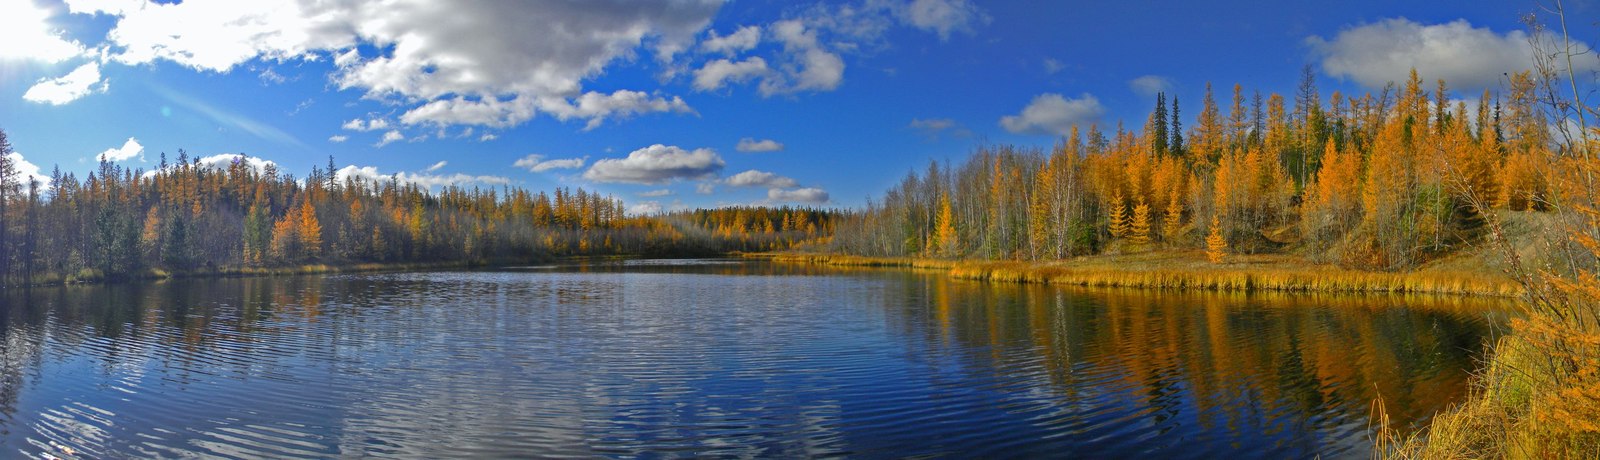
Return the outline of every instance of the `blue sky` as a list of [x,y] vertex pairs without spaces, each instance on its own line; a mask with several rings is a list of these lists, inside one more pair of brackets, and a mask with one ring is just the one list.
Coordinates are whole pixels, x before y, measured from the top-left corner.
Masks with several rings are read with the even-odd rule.
[[[1331,6],[1298,2],[1052,2],[941,0],[820,2],[681,0],[658,2],[607,0],[569,2],[369,1],[316,2],[295,0],[148,2],[141,0],[0,0],[0,125],[28,166],[87,174],[102,154],[130,168],[155,169],[160,152],[205,158],[244,153],[302,177],[332,154],[344,174],[463,186],[580,187],[616,195],[637,211],[743,204],[858,206],[930,159],[958,161],[982,143],[1050,146],[1071,123],[1142,124],[1158,89],[1181,98],[1187,126],[1198,112],[1206,81],[1224,105],[1234,82],[1264,92],[1292,93],[1304,66],[1312,65],[1322,94],[1371,92],[1416,66],[1426,79],[1445,78],[1467,101],[1531,61],[1520,17],[1541,7],[1532,1],[1355,1]],[[1566,8],[1575,18],[1595,17],[1595,5],[1568,0]],[[1596,32],[1589,21],[1573,20],[1577,39]]]

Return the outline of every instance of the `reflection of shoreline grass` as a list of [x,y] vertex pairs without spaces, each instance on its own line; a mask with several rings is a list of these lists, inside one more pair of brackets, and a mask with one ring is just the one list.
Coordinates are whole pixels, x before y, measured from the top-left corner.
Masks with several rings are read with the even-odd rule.
[[1430,268],[1409,272],[1377,272],[1346,269],[1331,265],[1311,263],[1293,256],[1277,255],[1231,256],[1228,263],[1211,265],[1200,251],[1165,251],[1138,254],[1084,257],[1065,261],[990,261],[887,258],[816,254],[746,254],[779,262],[850,266],[898,267],[946,270],[954,278],[1008,282],[1057,284],[1097,287],[1120,287],[1241,291],[1290,291],[1313,292],[1450,294],[1507,297],[1521,295],[1522,289],[1514,280],[1504,275],[1443,268]]
[[[1551,234],[1566,234],[1567,241],[1551,246],[1551,253],[1566,257],[1567,264],[1530,264],[1518,261],[1514,254],[1507,256],[1527,291],[1519,303],[1527,313],[1511,322],[1513,333],[1495,342],[1483,370],[1476,376],[1472,392],[1463,402],[1435,416],[1426,433],[1402,437],[1385,425],[1376,432],[1377,453],[1387,458],[1417,459],[1494,458],[1553,458],[1600,459],[1600,285],[1593,265],[1600,258],[1600,214],[1593,206],[1578,205],[1572,220]],[[1572,169],[1592,174],[1600,164],[1585,160]]]
[[553,256],[537,259],[516,259],[428,262],[400,262],[333,264],[311,264],[263,267],[224,267],[174,272],[157,268],[146,269],[135,275],[109,278],[97,269],[83,269],[73,274],[47,273],[36,274],[26,286],[47,286],[67,284],[86,284],[148,280],[231,277],[284,276],[341,273],[388,272],[497,267],[509,267],[558,261],[586,261],[621,260],[639,257],[635,255],[593,255]]
[[446,262],[444,263],[369,263],[338,265],[313,264],[273,267],[235,267],[174,272],[158,269],[147,270],[136,276],[108,278],[98,271],[91,269],[83,269],[76,273],[65,275],[50,273],[36,275],[29,286],[44,286],[66,284],[98,283],[140,280],[154,280],[196,278],[276,276],[358,272],[403,271],[471,267],[478,265],[460,262]]
[[[1381,427],[1377,433],[1377,449],[1384,457],[1406,459],[1506,458],[1556,458],[1593,459],[1600,451],[1600,412],[1600,386],[1597,382],[1595,364],[1600,362],[1600,346],[1594,334],[1573,338],[1568,330],[1531,327],[1520,321],[1515,325],[1516,333],[1502,338],[1492,347],[1492,354],[1475,378],[1471,393],[1460,403],[1435,415],[1426,431],[1406,437],[1398,435],[1391,427]],[[1583,349],[1561,351],[1579,341]]]

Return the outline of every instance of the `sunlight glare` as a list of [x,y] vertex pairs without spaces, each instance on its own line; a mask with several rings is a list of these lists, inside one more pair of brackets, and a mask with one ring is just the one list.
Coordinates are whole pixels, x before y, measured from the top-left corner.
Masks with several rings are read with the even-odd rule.
[[51,30],[48,20],[50,16],[49,11],[38,7],[30,0],[0,0],[0,43],[7,44],[0,47],[0,59],[31,59],[53,63],[60,62],[85,53],[84,47],[75,41],[69,41],[62,38],[59,30]]

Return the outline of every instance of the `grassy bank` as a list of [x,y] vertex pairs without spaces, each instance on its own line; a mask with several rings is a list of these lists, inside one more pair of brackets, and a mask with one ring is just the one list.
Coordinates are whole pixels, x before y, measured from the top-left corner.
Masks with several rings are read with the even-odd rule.
[[170,271],[162,269],[148,269],[132,275],[108,276],[98,270],[86,269],[70,274],[50,273],[36,274],[26,286],[45,286],[67,284],[82,284],[191,278],[274,276],[358,272],[402,271],[468,267],[482,265],[462,262],[440,262],[436,263],[367,263],[336,265],[322,264],[310,264],[290,266],[262,267],[229,267],[180,271]]
[[1409,459],[1516,458],[1593,459],[1600,454],[1600,374],[1600,334],[1574,334],[1568,328],[1530,327],[1525,323],[1516,325],[1517,333],[1501,338],[1493,347],[1492,355],[1475,379],[1471,394],[1463,402],[1435,416],[1426,431],[1402,437],[1392,429],[1378,430],[1377,449],[1386,458]]
[[1443,264],[1409,272],[1377,272],[1347,269],[1331,265],[1312,263],[1291,255],[1234,256],[1224,264],[1211,264],[1200,251],[1161,251],[1127,255],[1092,256],[1060,261],[994,261],[867,257],[823,254],[750,254],[745,256],[767,258],[781,262],[850,266],[897,267],[946,270],[954,278],[1006,282],[1055,284],[1097,287],[1116,287],[1245,291],[1259,290],[1302,292],[1461,294],[1506,297],[1519,295],[1522,289],[1514,280],[1500,273],[1461,269],[1462,263]]
[[66,284],[88,284],[194,278],[281,276],[340,273],[381,272],[451,269],[482,267],[509,266],[553,260],[584,260],[627,257],[623,256],[573,256],[571,257],[532,261],[526,260],[422,262],[331,264],[308,264],[288,266],[256,267],[226,267],[180,271],[172,271],[156,268],[144,270],[135,274],[109,277],[95,269],[85,269],[72,274],[50,273],[36,274],[26,286],[46,286]]
[[[1380,400],[1375,403],[1376,448],[1379,457],[1409,459],[1506,458],[1595,458],[1600,452],[1600,323],[1600,317],[1590,306],[1600,302],[1600,289],[1577,283],[1565,287],[1560,282],[1539,285],[1545,300],[1535,304],[1518,302],[1531,310],[1513,322],[1513,333],[1496,340],[1465,401],[1435,416],[1426,430],[1404,434],[1388,423]],[[1084,286],[1203,290],[1371,293],[1415,293],[1526,298],[1523,287],[1482,255],[1466,255],[1402,273],[1360,271],[1313,263],[1288,255],[1234,256],[1228,264],[1210,264],[1200,252],[1154,252],[1141,254],[1087,257],[1063,261],[1027,262],[885,258],[814,254],[751,254],[781,262],[845,266],[918,268],[942,271],[955,278],[1005,282],[1042,283]]]

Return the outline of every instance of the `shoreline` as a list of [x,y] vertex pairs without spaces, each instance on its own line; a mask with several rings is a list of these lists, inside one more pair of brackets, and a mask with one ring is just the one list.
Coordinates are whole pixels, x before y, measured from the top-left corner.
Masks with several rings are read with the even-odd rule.
[[[1506,298],[1523,295],[1522,287],[1509,277],[1496,273],[1426,268],[1405,272],[1380,272],[1349,269],[1284,255],[1258,255],[1234,256],[1234,261],[1211,265],[1200,251],[1159,251],[1126,255],[1100,255],[1048,261],[1010,261],[897,257],[874,257],[837,254],[773,252],[729,252],[721,256],[827,266],[899,268],[940,271],[955,279],[1011,283],[1172,290],[1251,292],[1255,291],[1453,295]],[[358,273],[508,266],[537,262],[644,257],[639,255],[562,256],[542,261],[481,261],[366,263],[336,265],[324,264],[272,267],[238,267],[180,272],[151,269],[134,276],[108,278],[94,272],[37,275],[33,283],[5,286],[15,288],[188,279],[285,276],[339,273]]]
[[1361,293],[1457,295],[1508,298],[1523,295],[1522,287],[1513,279],[1503,274],[1428,268],[1405,272],[1379,272],[1348,269],[1329,264],[1320,264],[1285,255],[1257,255],[1235,256],[1231,262],[1211,265],[1199,251],[1159,251],[1139,254],[1092,256],[1050,261],[1006,261],[929,259],[898,257],[870,257],[834,254],[774,253],[744,253],[739,257],[766,259],[776,262],[840,266],[913,268],[945,271],[949,277],[959,279],[1034,284],[1049,284],[1091,287],[1113,287],[1169,290]]
[[53,273],[35,275],[34,282],[0,286],[0,289],[17,289],[79,285],[105,285],[144,281],[160,281],[178,279],[241,278],[350,273],[396,272],[454,269],[505,267],[555,261],[572,261],[640,257],[636,255],[586,255],[582,256],[567,256],[530,260],[419,262],[332,264],[310,264],[290,266],[260,267],[233,267],[176,272],[159,269],[147,269],[138,274],[113,277],[106,277],[97,271],[88,270],[68,275]]

